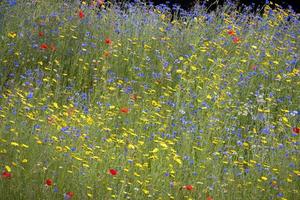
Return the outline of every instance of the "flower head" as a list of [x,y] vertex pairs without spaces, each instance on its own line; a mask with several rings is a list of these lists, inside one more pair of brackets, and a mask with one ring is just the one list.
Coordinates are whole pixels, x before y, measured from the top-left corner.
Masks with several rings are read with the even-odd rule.
[[85,17],[84,13],[81,9],[78,14],[79,18],[82,19]]
[[191,185],[185,185],[187,186],[183,186],[182,188],[188,190],[189,191],[193,190],[193,186]]
[[233,36],[234,34],[235,36],[235,31],[231,29],[229,30],[228,30],[227,34],[228,32],[228,34]]
[[46,186],[50,186],[53,185],[53,180],[49,178],[50,179],[46,179],[45,184]]
[[11,173],[6,171],[3,171],[2,174],[2,178],[9,179],[12,177]]
[[124,113],[128,113],[129,112],[129,108],[125,107],[124,107],[120,109],[120,112]]
[[44,32],[40,31],[38,34],[39,37],[43,37],[44,36]]
[[8,5],[11,6],[11,7],[16,5],[17,4],[17,0],[8,0],[6,1],[10,4]]
[[48,45],[44,43],[40,45],[40,48],[43,49],[48,49]]
[[71,199],[74,195],[74,193],[69,191],[70,192],[65,193],[64,196],[65,199]]
[[234,43],[239,43],[240,41],[239,37],[234,37],[233,40]]
[[295,127],[291,130],[295,133],[300,134],[300,128],[296,127]]
[[109,173],[113,176],[117,175],[118,173],[119,172],[115,169],[109,169]]
[[208,195],[206,198],[206,200],[213,200],[213,198],[212,197]]
[[106,38],[105,41],[106,44],[111,45],[112,44],[112,40],[110,38]]
[[10,32],[10,34],[9,32],[7,36],[10,38],[14,38],[17,37],[17,33],[15,32]]

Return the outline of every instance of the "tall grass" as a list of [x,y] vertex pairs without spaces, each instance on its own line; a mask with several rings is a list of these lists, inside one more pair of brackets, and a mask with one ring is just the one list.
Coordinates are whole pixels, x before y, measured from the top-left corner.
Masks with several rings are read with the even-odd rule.
[[267,4],[263,16],[238,12],[234,5],[229,4],[210,14],[200,7],[172,21],[170,12],[163,6],[153,7],[142,4],[128,4],[125,10],[106,3],[100,11],[87,5],[57,1],[19,1],[15,4],[1,1],[0,6],[0,137],[1,199],[181,199],[286,199],[293,200],[300,199],[299,127],[300,97],[299,63],[300,25],[299,16],[291,11],[278,8],[272,11]]

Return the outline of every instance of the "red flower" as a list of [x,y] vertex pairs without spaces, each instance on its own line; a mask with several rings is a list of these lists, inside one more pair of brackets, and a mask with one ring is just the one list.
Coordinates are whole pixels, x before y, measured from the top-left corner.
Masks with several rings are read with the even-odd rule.
[[106,37],[105,42],[106,44],[111,45],[112,43],[111,39],[107,38]]
[[3,171],[2,174],[2,178],[10,179],[12,177],[11,173],[7,172],[8,171]]
[[191,185],[185,185],[187,186],[183,186],[183,189],[189,190],[189,191],[193,190],[193,186]]
[[44,36],[44,32],[39,31],[41,32],[38,33],[39,37],[43,37]]
[[295,133],[300,134],[300,128],[296,127],[295,127],[291,130]]
[[206,200],[212,200],[214,199],[210,196],[208,196],[207,195]]
[[65,193],[64,197],[65,195],[65,199],[71,199],[74,195],[74,193],[72,192],[69,192]]
[[44,43],[42,44],[41,44],[40,48],[43,49],[48,49],[48,45]]
[[83,11],[81,9],[78,14],[78,16],[81,18],[79,19],[83,19],[85,16]]
[[120,112],[124,113],[128,113],[129,111],[129,109],[125,107],[124,107],[120,109]]
[[109,173],[114,176],[118,174],[118,171],[114,169],[109,169]]
[[235,31],[234,30],[230,30],[227,32],[229,35],[233,35],[231,36],[235,35]]
[[46,179],[45,184],[47,186],[51,186],[53,184],[53,180],[51,179]]
[[241,40],[237,37],[234,37],[233,40],[234,43],[239,43],[240,41]]

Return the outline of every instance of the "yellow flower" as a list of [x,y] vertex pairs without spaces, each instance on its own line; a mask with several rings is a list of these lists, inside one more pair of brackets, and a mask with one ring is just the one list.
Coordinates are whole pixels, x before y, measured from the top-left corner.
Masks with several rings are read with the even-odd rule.
[[63,150],[62,147],[58,146],[56,146],[56,150],[59,152],[61,152]]
[[15,39],[17,35],[16,32],[11,32],[7,34],[8,37],[13,39],[14,37]]
[[145,189],[143,189],[143,191],[146,195],[149,194],[149,191]]
[[92,125],[94,121],[93,120],[90,116],[86,119],[88,125]]
[[7,172],[11,172],[11,168],[10,167],[6,165],[5,168]]
[[56,109],[59,108],[57,103],[55,102],[54,101],[53,105]]
[[263,176],[260,178],[264,181],[267,181],[269,179],[267,177]]
[[183,72],[183,70],[179,69],[175,71],[177,72],[175,73],[182,74]]
[[87,195],[89,198],[93,198],[93,195],[89,193],[87,193]]
[[182,165],[182,161],[181,160],[178,156],[174,156],[173,158],[175,162],[176,161],[178,164]]
[[138,173],[134,172],[134,176],[140,177],[140,175]]
[[191,65],[191,69],[194,71],[198,70],[197,69],[197,67],[193,65],[192,67]]
[[37,144],[42,144],[42,141],[38,140],[37,141],[36,140]]
[[29,148],[29,146],[25,144],[21,144],[21,147],[25,148]]
[[166,148],[164,149],[168,148],[167,144],[163,142],[160,142],[160,145],[164,148]]
[[11,142],[11,145],[14,146],[19,146],[19,144],[15,142]]

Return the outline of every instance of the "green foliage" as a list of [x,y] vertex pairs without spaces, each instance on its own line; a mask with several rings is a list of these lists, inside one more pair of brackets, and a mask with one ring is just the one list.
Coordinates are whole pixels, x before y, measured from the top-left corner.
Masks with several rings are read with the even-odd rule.
[[[193,13],[170,22],[171,14],[159,7],[151,8],[141,4],[122,10],[116,5],[104,4],[101,9],[69,2],[53,1],[18,2],[11,6],[2,1],[0,19],[0,167],[2,174],[0,180],[1,199],[200,199],[299,199],[300,177],[299,144],[299,95],[299,17],[287,10],[271,10],[266,5],[263,17],[235,11],[233,7],[227,5],[214,13],[207,13],[199,8]],[[47,186],[49,178],[54,182]]]

